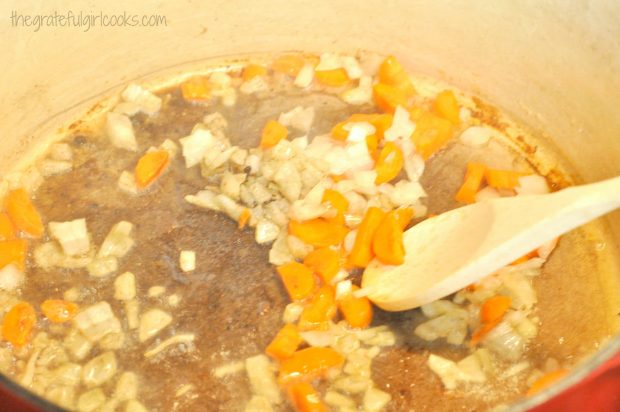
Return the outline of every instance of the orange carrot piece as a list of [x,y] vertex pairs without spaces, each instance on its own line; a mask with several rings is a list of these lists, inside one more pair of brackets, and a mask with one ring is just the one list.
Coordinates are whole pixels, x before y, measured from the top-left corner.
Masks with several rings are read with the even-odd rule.
[[367,136],[366,137],[366,144],[370,155],[373,159],[373,160],[377,161],[379,155],[378,151],[379,139],[376,134],[372,134]]
[[306,243],[316,247],[323,247],[341,244],[349,230],[346,227],[330,220],[321,218],[317,218],[302,222],[291,220],[289,224],[289,233],[297,237]]
[[483,180],[486,168],[484,164],[473,162],[467,163],[467,169],[463,183],[454,198],[459,202],[464,203],[475,203],[475,195],[479,190]]
[[324,85],[332,87],[340,87],[344,86],[348,84],[350,80],[345,69],[341,68],[336,69],[315,71],[315,77],[319,83],[321,83]]
[[408,97],[402,90],[394,86],[381,83],[378,83],[373,86],[373,97],[376,105],[385,112],[390,113],[394,112],[397,106],[408,107]]
[[405,251],[403,241],[403,229],[395,212],[389,212],[384,218],[377,228],[373,237],[372,245],[373,251],[377,259],[384,264],[393,265],[401,265],[404,261]]
[[417,108],[410,110],[411,119],[415,122],[416,126],[415,130],[411,137],[417,151],[425,160],[432,156],[437,151],[442,148],[453,135],[453,126],[449,121],[429,112],[423,111]]
[[519,177],[524,176],[525,174],[513,171],[507,170],[489,169],[487,168],[485,172],[485,177],[488,184],[490,186],[497,189],[513,189],[519,185]]
[[318,248],[309,253],[304,259],[304,265],[305,265],[319,275],[325,283],[330,283],[331,281],[341,268],[341,254],[340,252],[327,247]]
[[26,191],[20,188],[10,191],[7,195],[5,203],[5,209],[15,227],[19,230],[27,233],[36,238],[41,237],[45,231],[40,214],[38,212],[30,200]]
[[289,295],[292,300],[301,300],[311,296],[315,289],[316,285],[312,270],[298,262],[291,262],[277,267],[277,271],[279,274]]
[[20,347],[26,344],[30,338],[36,322],[36,314],[34,308],[28,302],[19,302],[12,307],[3,318],[2,331],[3,338],[15,346]]
[[394,56],[390,55],[383,62],[380,66],[378,74],[379,82],[393,86],[399,89],[409,98],[416,94],[415,89],[408,74]]
[[23,271],[25,267],[25,263],[28,247],[28,243],[26,239],[14,239],[10,240],[0,241],[0,268],[2,268],[9,264],[13,263],[19,270]]
[[211,97],[211,87],[208,78],[204,76],[194,76],[185,81],[181,85],[181,90],[184,100],[192,102],[203,102],[208,101]]
[[269,120],[263,129],[261,137],[260,147],[263,149],[267,149],[272,147],[276,145],[280,141],[287,138],[288,134],[287,128],[278,122],[274,120]]
[[302,57],[294,55],[285,55],[281,56],[274,60],[271,67],[274,72],[282,73],[293,77],[297,75],[305,63],[304,59]]
[[547,373],[534,382],[527,392],[526,396],[531,396],[549,387],[567,375],[569,371],[566,369],[562,368],[555,371]]
[[400,208],[393,211],[395,215],[395,217],[399,224],[402,229],[405,230],[410,223],[413,218],[414,212],[415,211],[411,208]]
[[376,170],[377,174],[375,182],[377,184],[387,183],[396,177],[400,172],[404,164],[404,157],[402,152],[398,146],[393,142],[387,142],[384,146],[380,153],[376,163]]
[[453,92],[449,90],[444,90],[437,95],[434,102],[433,107],[434,111],[441,117],[451,122],[452,124],[457,125],[460,123],[460,111],[458,103],[455,96]]
[[63,300],[45,300],[41,305],[41,309],[45,317],[49,320],[54,323],[63,323],[71,319],[76,313],[79,307],[74,303],[69,301]]
[[242,74],[243,81],[248,81],[258,76],[263,76],[267,75],[267,70],[264,66],[256,64],[250,63],[244,67]]
[[247,208],[245,208],[241,213],[238,220],[238,228],[241,229],[245,228],[251,217],[251,210]]
[[314,389],[310,383],[304,382],[297,382],[288,386],[288,394],[297,412],[328,412],[329,410],[320,398],[318,393]]
[[11,240],[15,238],[16,234],[15,228],[8,214],[4,213],[0,213],[0,240]]
[[285,324],[280,330],[271,342],[266,349],[266,353],[273,358],[280,361],[290,357],[297,349],[303,340],[299,334],[295,325],[289,324]]
[[511,265],[518,265],[538,256],[538,250],[536,249],[517,259],[510,264]]
[[349,201],[339,192],[335,190],[331,189],[326,189],[322,199],[322,203],[326,203],[333,208],[337,210],[339,214],[343,214],[347,212],[349,205]]
[[333,319],[337,311],[337,307],[333,289],[328,285],[323,285],[304,308],[300,316],[299,325],[300,330],[326,330],[329,326],[329,321]]
[[349,121],[343,121],[338,123],[332,128],[330,133],[332,138],[336,140],[343,141],[347,139],[349,132],[344,128],[348,122]]
[[[499,295],[490,298],[483,303],[480,310],[480,319],[482,323],[481,327],[472,334],[471,343],[472,347],[476,345],[494,328],[500,323],[511,304],[511,299],[508,297]],[[475,285],[469,285],[473,287],[475,291]]]
[[[372,306],[368,298],[364,297],[358,298],[354,297],[353,294],[349,294],[338,301],[338,308],[349,325],[355,328],[365,328],[369,326],[372,320],[373,312]],[[357,285],[352,285],[352,290],[353,292],[359,289]]]
[[360,223],[354,244],[349,256],[348,261],[351,265],[364,268],[368,265],[374,256],[372,248],[372,240],[378,227],[385,216],[385,212],[376,207],[370,207],[366,212],[364,217]]
[[310,347],[296,352],[290,357],[281,362],[280,367],[279,379],[280,383],[285,384],[295,382],[308,382],[318,378],[325,377],[327,373],[330,369],[342,366],[344,359],[340,354],[331,348],[319,347]]
[[147,187],[153,183],[163,172],[169,164],[170,158],[168,151],[164,150],[157,150],[148,152],[139,159],[135,169],[135,179],[137,187],[142,189]]
[[480,312],[480,320],[485,324],[497,322],[501,320],[510,307],[511,303],[511,298],[507,296],[497,295],[499,296],[494,296],[486,300],[481,307]]

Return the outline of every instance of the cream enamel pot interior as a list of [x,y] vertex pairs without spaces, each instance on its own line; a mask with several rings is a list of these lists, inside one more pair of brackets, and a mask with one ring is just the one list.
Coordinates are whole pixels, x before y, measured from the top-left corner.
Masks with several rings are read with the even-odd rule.
[[[620,3],[610,0],[490,2],[485,0],[401,1],[315,0],[311,2],[277,0],[257,1],[111,1],[104,3],[68,1],[33,1],[4,1],[0,6],[3,67],[0,76],[0,174],[4,174],[70,120],[84,113],[101,98],[116,92],[129,81],[146,77],[147,82],[177,71],[180,66],[215,57],[294,50],[315,51],[349,51],[359,49],[394,53],[411,70],[443,79],[490,102],[546,138],[548,148],[559,151],[568,162],[553,166],[569,172],[577,182],[590,182],[620,175],[620,119],[617,106],[620,96],[620,26],[617,21]],[[160,14],[166,17],[167,27],[94,27],[89,30],[63,27],[43,27],[36,33],[32,27],[11,27],[10,13],[37,14],[63,13],[69,10],[102,13]],[[553,395],[578,380],[618,350],[620,339],[618,335],[565,383],[530,401],[530,405]],[[614,237],[620,241],[620,212],[605,219]],[[606,247],[617,252],[619,246],[611,244]]]

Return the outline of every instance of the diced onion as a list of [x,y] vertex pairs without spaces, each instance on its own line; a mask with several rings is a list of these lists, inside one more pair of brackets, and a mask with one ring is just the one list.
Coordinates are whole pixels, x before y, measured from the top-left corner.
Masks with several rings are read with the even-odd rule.
[[138,333],[140,343],[143,342],[155,336],[172,322],[172,316],[165,312],[159,309],[152,309],[141,315]]
[[25,278],[24,273],[19,270],[14,264],[9,264],[0,269],[0,289],[2,289],[11,292],[22,286]]
[[162,101],[161,99],[149,91],[134,83],[128,85],[121,95],[125,101],[134,103],[139,106],[139,111],[149,115],[152,115],[156,113],[161,109]]
[[466,145],[473,147],[479,147],[485,145],[491,138],[495,136],[498,132],[488,127],[484,126],[471,126],[463,131],[460,136],[460,141]]
[[95,387],[104,383],[114,376],[117,370],[117,362],[114,352],[108,351],[92,359],[87,363],[84,366],[82,370],[82,379],[84,384],[88,387]]
[[50,235],[57,240],[58,240],[65,254],[72,256],[86,254],[90,248],[90,242],[86,226],[86,220],[82,218],[71,221],[63,222],[49,222]]
[[515,189],[518,195],[536,195],[545,194],[549,193],[549,188],[546,179],[539,175],[534,174],[530,175],[524,176],[519,177],[519,185]]
[[112,112],[107,113],[105,128],[106,133],[110,139],[111,143],[116,147],[130,151],[137,151],[138,147],[131,121],[128,116]]
[[135,298],[136,294],[135,275],[130,272],[125,272],[117,277],[114,282],[114,286],[115,290],[114,297],[115,299],[120,300],[127,301]]
[[209,130],[201,129],[197,129],[188,136],[178,139],[182,147],[182,154],[185,159],[186,168],[192,167],[200,163],[207,151],[216,144],[214,137]]
[[180,252],[179,263],[182,271],[187,272],[195,270],[196,266],[196,255],[195,251],[189,250],[183,250]]
[[295,86],[302,88],[306,88],[311,85],[314,77],[314,66],[310,64],[305,64],[300,70],[294,80]]
[[273,366],[267,357],[261,354],[248,358],[245,362],[246,370],[251,386],[253,394],[266,397],[271,403],[279,404],[282,400],[280,390],[275,378],[273,370]]

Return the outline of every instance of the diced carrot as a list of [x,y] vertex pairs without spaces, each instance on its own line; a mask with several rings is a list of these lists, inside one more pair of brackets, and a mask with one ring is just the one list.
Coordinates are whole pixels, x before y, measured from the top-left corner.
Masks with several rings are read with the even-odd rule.
[[472,335],[470,344],[472,345],[470,346],[475,346],[486,337],[486,335],[500,322],[493,322],[495,323],[482,324],[482,326],[477,329]]
[[285,324],[280,330],[271,342],[266,349],[266,353],[273,358],[281,361],[291,356],[297,349],[303,340],[299,334],[295,325],[289,324]]
[[373,113],[369,114],[352,114],[348,120],[350,122],[367,122],[371,124],[375,127],[375,132],[377,136],[378,140],[382,140],[384,136],[384,132],[391,127],[393,120],[393,115],[389,113]]
[[2,332],[3,338],[15,346],[20,347],[28,343],[35,325],[36,323],[36,314],[34,308],[28,302],[19,302],[12,307],[6,314],[3,319]]
[[414,210],[412,208],[408,207],[406,208],[400,208],[393,211],[398,222],[400,226],[404,231],[410,223],[413,218],[414,214]]
[[527,396],[531,396],[547,388],[567,375],[569,371],[566,369],[562,368],[555,371],[547,373],[534,382],[527,392]]
[[145,188],[152,184],[164,171],[169,164],[170,158],[168,151],[164,150],[156,150],[154,151],[148,152],[139,159],[135,169],[135,180],[138,188]]
[[0,240],[9,240],[14,239],[16,235],[14,226],[8,214],[4,213],[0,213]]
[[298,412],[328,412],[328,409],[310,383],[304,382],[297,382],[288,386],[288,393],[292,403]]
[[471,343],[472,347],[476,345],[493,329],[500,323],[511,304],[511,300],[509,297],[499,295],[490,298],[484,302],[480,310],[480,318],[482,325],[472,334]]
[[479,190],[483,180],[486,168],[484,164],[473,162],[467,163],[467,169],[463,183],[459,190],[455,196],[456,200],[462,203],[473,203],[476,201],[475,196]]
[[14,239],[10,240],[0,241],[0,268],[2,268],[9,264],[13,263],[19,269],[23,271],[25,267],[25,263],[28,247],[28,243],[26,239]]
[[353,247],[348,257],[348,261],[351,265],[364,268],[368,265],[374,256],[372,248],[372,241],[376,230],[385,216],[385,212],[377,207],[371,207],[366,211],[365,215],[360,223]]
[[453,92],[449,90],[444,90],[437,95],[434,102],[433,108],[436,113],[441,117],[451,122],[452,124],[457,125],[460,123],[460,111],[458,103],[455,96]]
[[52,322],[57,323],[61,323],[65,322],[69,320],[76,314],[78,307],[75,303],[69,301],[63,300],[45,300],[41,305],[41,309],[45,317]]
[[315,71],[315,76],[318,82],[324,85],[332,87],[340,87],[344,86],[348,84],[350,80],[345,69],[341,68],[336,69]]
[[203,102],[208,101],[211,97],[211,87],[208,78],[204,76],[194,76],[185,81],[181,85],[181,90],[184,100],[192,102]]
[[243,81],[248,81],[258,76],[263,76],[267,75],[267,70],[264,66],[256,64],[250,63],[244,67],[242,74]]
[[490,298],[485,301],[481,307],[480,312],[480,320],[485,324],[489,323],[493,323],[501,320],[510,307],[511,303],[511,298],[507,296],[498,295]]
[[326,203],[339,212],[337,213],[343,214],[347,212],[349,205],[349,201],[339,192],[335,190],[331,189],[326,189],[322,199],[322,203]]
[[404,159],[403,154],[399,147],[393,142],[387,142],[381,151],[377,160],[375,168],[377,173],[375,183],[378,184],[386,183],[398,176],[404,164]]
[[347,179],[347,178],[346,174],[341,174],[339,175],[330,175],[330,178],[336,183]]
[[347,126],[348,121],[343,121],[338,123],[332,128],[330,133],[332,138],[336,140],[343,141],[347,139],[349,133],[345,128],[346,124]]
[[378,83],[373,86],[373,97],[376,105],[382,110],[388,113],[394,112],[397,106],[408,107],[408,97],[402,90],[393,86],[381,83]]
[[427,159],[444,146],[453,134],[453,126],[449,121],[429,112],[415,108],[410,111],[411,118],[416,123],[416,127],[411,137],[418,153],[425,159]]
[[510,265],[518,265],[538,256],[538,251],[537,249],[535,250],[530,252],[523,256],[522,256],[511,263]]
[[396,87],[401,90],[407,97],[411,97],[416,94],[415,89],[408,74],[394,56],[390,55],[382,63],[379,68],[378,76],[381,83],[387,84]]
[[489,169],[487,168],[485,172],[485,177],[488,184],[490,186],[497,189],[513,189],[519,185],[519,177],[525,176],[523,175],[525,174],[514,171],[507,170]]
[[5,202],[5,209],[15,227],[19,230],[27,233],[36,238],[41,237],[45,231],[40,214],[38,212],[30,200],[26,191],[20,188],[10,191],[7,195]]
[[[353,294],[349,294],[338,301],[338,306],[340,311],[349,325],[356,328],[365,328],[369,326],[372,320],[373,312],[372,306],[368,298],[364,297],[358,298],[354,297]],[[352,285],[352,290],[353,292],[359,289],[357,285]]]
[[245,208],[241,213],[238,220],[238,229],[242,229],[246,226],[249,221],[251,217],[251,210],[247,208]]
[[274,60],[271,67],[274,72],[282,73],[291,76],[296,76],[301,69],[305,63],[304,59],[300,56],[294,55],[285,55],[281,56]]
[[372,245],[373,251],[377,259],[384,264],[393,265],[401,265],[404,261],[405,251],[403,241],[403,229],[395,212],[389,212],[384,218],[377,228],[373,237]]
[[368,151],[370,155],[375,161],[378,159],[379,155],[378,151],[379,139],[376,134],[372,134],[367,136],[366,137],[366,143]]
[[289,295],[292,300],[301,300],[311,296],[316,287],[316,282],[311,269],[298,262],[291,262],[277,267],[277,271],[279,274]]
[[274,120],[269,120],[266,124],[262,132],[260,146],[263,150],[274,146],[280,141],[287,138],[288,134],[287,128],[278,122]]
[[317,247],[323,247],[341,244],[349,230],[346,227],[329,220],[321,218],[317,218],[301,222],[293,220],[289,222],[289,233],[297,237],[310,245]]
[[344,359],[340,354],[331,348],[321,347],[310,347],[296,352],[290,357],[281,362],[280,367],[279,379],[280,383],[285,384],[295,382],[308,382],[318,378],[325,377],[328,371],[333,368],[337,368],[342,366]]
[[318,248],[309,253],[304,259],[304,264],[320,276],[325,283],[330,283],[331,281],[341,268],[341,260],[342,256],[340,252],[327,247],[321,247],[323,248]]
[[337,311],[337,307],[333,289],[328,285],[323,285],[316,293],[302,311],[298,325],[301,330],[326,330],[329,326],[329,321],[333,319]]

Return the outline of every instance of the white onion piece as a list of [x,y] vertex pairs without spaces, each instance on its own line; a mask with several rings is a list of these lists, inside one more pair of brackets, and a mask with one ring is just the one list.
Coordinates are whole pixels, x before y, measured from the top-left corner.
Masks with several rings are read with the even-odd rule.
[[133,229],[133,224],[127,221],[120,221],[113,226],[101,245],[96,257],[101,258],[111,256],[120,258],[125,256],[130,251],[134,244],[134,241],[131,236]]
[[9,264],[0,269],[0,289],[2,289],[11,292],[22,286],[25,278],[24,273],[17,268],[14,264]]
[[532,175],[522,176],[518,178],[520,184],[515,189],[518,195],[536,195],[545,194],[549,193],[549,188],[547,182],[545,178],[539,175],[534,174]]
[[135,298],[136,294],[135,275],[130,272],[125,272],[117,277],[114,282],[114,290],[115,288],[114,297],[115,299],[125,301],[130,300]]
[[117,370],[117,364],[114,352],[108,351],[90,360],[82,369],[82,379],[84,384],[88,387],[92,387],[99,386],[113,377]]
[[461,142],[468,146],[475,147],[479,147],[485,145],[491,138],[495,136],[498,132],[488,127],[484,126],[471,126],[462,132],[459,138]]
[[311,85],[314,78],[314,66],[307,63],[301,68],[296,77],[294,81],[295,86],[302,88],[306,88]]
[[90,249],[90,242],[86,225],[86,220],[83,218],[71,221],[63,222],[50,222],[49,225],[50,233],[52,237],[59,241],[64,253],[71,256],[81,255],[87,253]]
[[245,362],[246,370],[251,386],[253,394],[266,397],[271,403],[279,404],[282,401],[280,389],[275,379],[273,366],[269,360],[265,355],[258,355],[248,358]]
[[279,117],[278,122],[287,127],[290,126],[302,132],[307,133],[310,129],[313,123],[315,115],[314,107],[310,106],[306,108],[300,107],[302,106],[298,106],[288,112],[282,113]]
[[280,232],[279,226],[272,222],[266,219],[263,219],[258,221],[255,232],[255,239],[258,244],[262,244],[269,243],[275,240],[278,236]]
[[352,288],[352,284],[351,280],[345,280],[341,281],[336,284],[335,295],[335,299],[338,300],[342,299],[347,296],[351,294]]
[[305,342],[309,345],[313,347],[325,347],[330,346],[333,344],[335,336],[333,332],[330,330],[323,331],[318,330],[314,331],[303,331],[299,332],[300,335]]
[[111,143],[116,147],[130,151],[137,151],[137,143],[131,121],[126,115],[110,112],[106,116],[105,132],[110,139]]
[[178,139],[182,147],[182,154],[185,159],[186,168],[192,167],[200,163],[206,152],[216,144],[215,138],[209,130],[201,129],[197,129],[188,136]]
[[525,310],[530,309],[537,303],[536,293],[530,280],[524,275],[518,272],[504,272],[499,275],[503,285],[500,288],[500,292],[511,297],[512,301],[511,306],[516,309],[521,309]]
[[94,411],[104,404],[106,400],[106,396],[101,388],[95,388],[86,392],[85,392],[80,395],[77,401],[77,410],[81,412],[90,412]]
[[143,342],[153,337],[170,324],[172,320],[172,316],[165,312],[159,309],[151,309],[143,314],[140,319],[139,330],[139,341]]
[[427,194],[419,182],[415,181],[401,180],[394,185],[392,190],[388,194],[390,202],[396,207],[413,206],[420,198],[427,197]]
[[354,105],[360,105],[370,103],[372,100],[372,78],[369,76],[361,76],[357,87],[345,90],[341,95],[342,100],[349,104]]
[[483,345],[499,357],[512,362],[516,362],[523,354],[525,350],[525,339],[513,329],[510,324],[505,321],[502,321],[485,336],[483,341]]
[[363,399],[364,410],[368,412],[376,412],[380,411],[390,402],[391,398],[390,394],[379,389],[375,387],[371,387],[366,390]]
[[341,56],[333,53],[324,53],[320,55],[320,60],[318,64],[315,68],[315,71],[325,71],[337,69],[343,67],[343,62]]
[[409,139],[413,133],[415,129],[415,124],[411,122],[409,112],[405,109],[399,105],[396,108],[391,126],[385,131],[384,136],[386,141],[395,141],[400,138],[404,138]]
[[128,85],[121,95],[126,102],[131,102],[137,104],[140,112],[150,115],[157,113],[161,108],[162,100],[154,94],[147,90],[136,84],[133,83]]
[[253,94],[259,92],[267,91],[270,88],[265,79],[264,76],[256,76],[251,79],[242,83],[239,88],[240,92],[244,94]]
[[107,302],[103,301],[88,307],[76,314],[72,320],[75,325],[85,337],[92,341],[97,341],[109,333],[116,333],[121,332],[121,326],[119,321],[115,316]]

